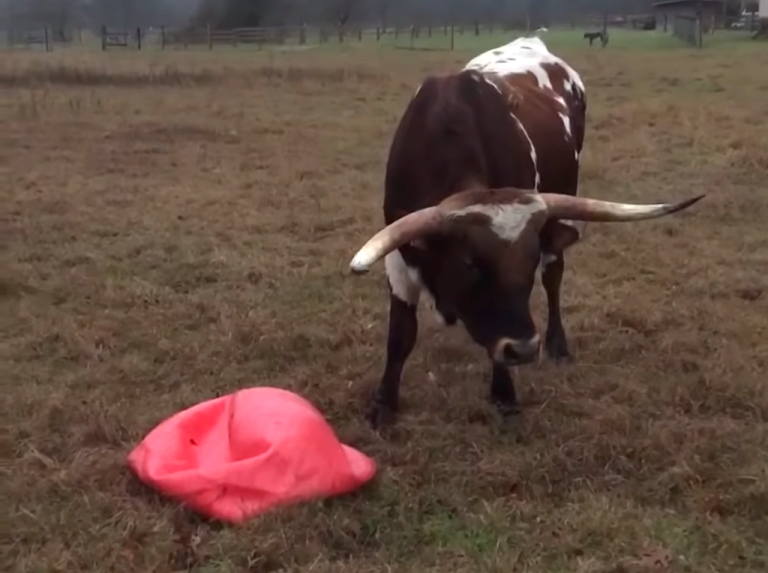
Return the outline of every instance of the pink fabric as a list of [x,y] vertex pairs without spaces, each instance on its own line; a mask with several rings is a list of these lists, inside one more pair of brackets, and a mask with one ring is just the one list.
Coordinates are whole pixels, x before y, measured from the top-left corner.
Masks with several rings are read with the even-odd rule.
[[144,483],[210,517],[237,523],[280,505],[341,494],[354,490],[373,478],[376,472],[375,462],[360,452],[339,442],[334,432],[322,416],[309,402],[297,395],[277,388],[261,387],[238,391],[232,394],[204,402],[174,415],[157,426],[128,455],[128,465]]

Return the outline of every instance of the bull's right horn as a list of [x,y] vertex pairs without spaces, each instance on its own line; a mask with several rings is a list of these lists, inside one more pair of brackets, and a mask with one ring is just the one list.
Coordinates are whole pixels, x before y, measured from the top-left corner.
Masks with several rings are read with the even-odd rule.
[[540,198],[544,200],[548,210],[548,216],[551,218],[577,220],[595,222],[629,222],[656,218],[668,215],[685,209],[702,199],[706,195],[701,195],[675,203],[646,204],[644,205],[615,202],[556,194],[541,193]]

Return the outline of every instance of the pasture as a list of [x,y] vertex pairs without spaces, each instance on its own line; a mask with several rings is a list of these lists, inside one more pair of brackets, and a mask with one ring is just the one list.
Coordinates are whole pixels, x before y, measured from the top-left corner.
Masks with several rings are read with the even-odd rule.
[[[388,301],[382,264],[364,278],[348,274],[349,258],[380,226],[385,158],[397,121],[424,74],[455,69],[477,53],[504,41],[499,35],[450,52],[416,52],[349,44],[290,52],[256,50],[12,53],[0,63],[0,108],[2,371],[7,432],[2,493],[8,513],[1,570],[17,572],[193,572],[452,573],[765,572],[768,568],[768,309],[768,50],[755,42],[696,51],[671,42],[651,45],[614,35],[607,49],[557,37],[550,46],[585,77],[589,119],[581,177],[582,195],[642,202],[676,200],[706,191],[708,197],[688,211],[656,221],[588,227],[585,240],[570,252],[564,284],[564,322],[577,361],[560,367],[546,360],[515,372],[523,410],[517,424],[504,423],[487,402],[486,358],[459,327],[444,331],[423,309],[418,343],[404,373],[401,416],[396,427],[375,434],[364,419],[367,397],[383,370]],[[125,454],[160,420],[199,401],[255,384],[285,387],[306,396],[326,415],[342,440],[375,458],[380,470],[375,481],[353,495],[277,511],[237,529],[205,521],[144,489],[126,470]],[[538,285],[534,294],[538,326],[545,321],[544,291]]]

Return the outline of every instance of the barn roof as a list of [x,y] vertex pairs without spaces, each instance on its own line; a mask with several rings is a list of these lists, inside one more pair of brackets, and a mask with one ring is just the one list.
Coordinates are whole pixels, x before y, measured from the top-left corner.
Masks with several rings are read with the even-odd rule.
[[664,8],[680,6],[689,6],[694,7],[700,5],[710,6],[715,5],[720,5],[724,4],[725,0],[666,0],[654,3],[653,8]]

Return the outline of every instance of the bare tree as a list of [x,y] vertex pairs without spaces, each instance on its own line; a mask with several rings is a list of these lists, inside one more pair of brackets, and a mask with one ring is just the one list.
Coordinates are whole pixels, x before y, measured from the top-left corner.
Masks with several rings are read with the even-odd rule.
[[342,28],[347,24],[361,4],[361,0],[329,0],[329,6],[330,16],[339,27]]

